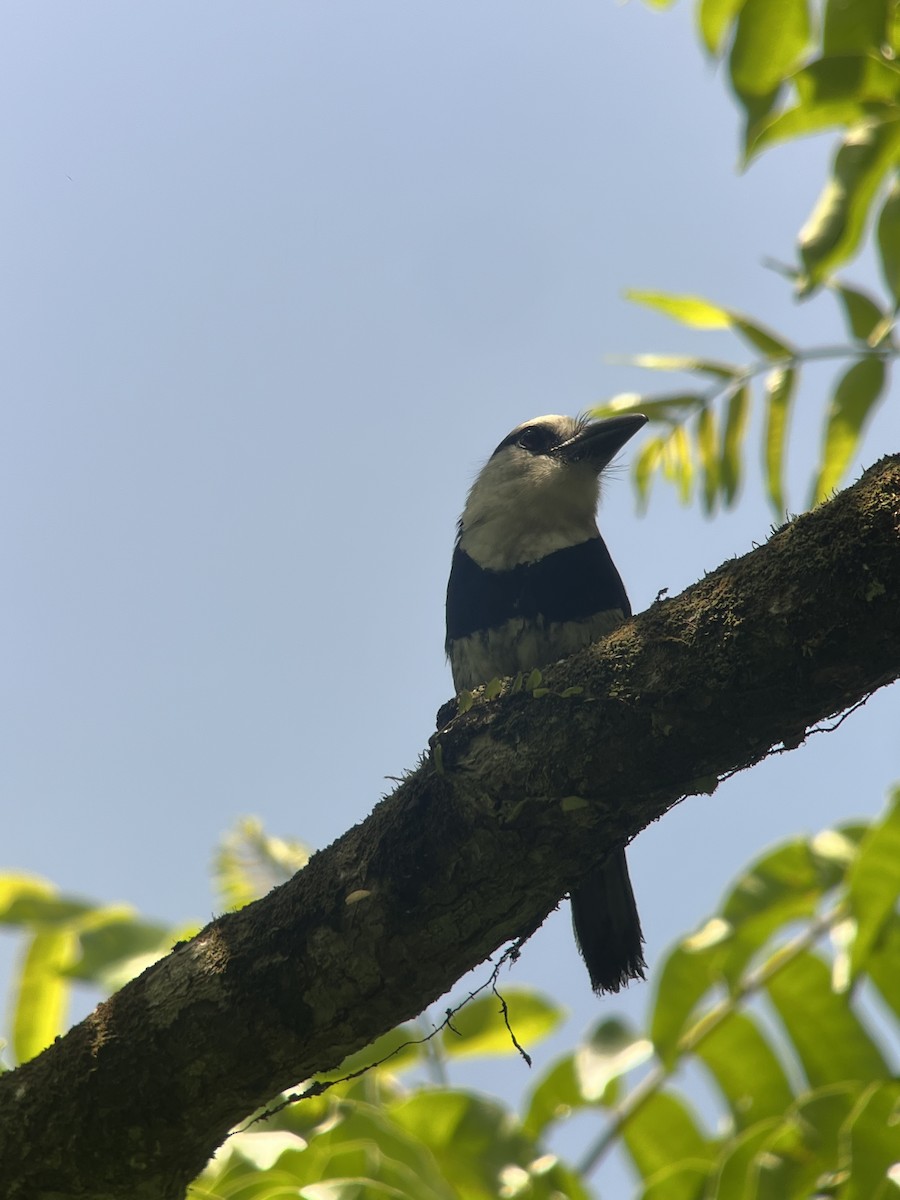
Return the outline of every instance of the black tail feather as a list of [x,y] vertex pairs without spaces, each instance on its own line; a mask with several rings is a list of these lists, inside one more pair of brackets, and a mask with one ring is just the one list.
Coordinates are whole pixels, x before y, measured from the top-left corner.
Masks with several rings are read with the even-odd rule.
[[643,935],[629,876],[624,847],[591,873],[571,894],[573,922],[577,944],[590,974],[592,988],[596,993],[617,992],[631,980],[644,978]]

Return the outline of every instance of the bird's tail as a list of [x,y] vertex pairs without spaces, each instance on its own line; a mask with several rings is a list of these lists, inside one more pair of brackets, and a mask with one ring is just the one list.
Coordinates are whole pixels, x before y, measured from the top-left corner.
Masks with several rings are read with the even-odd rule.
[[571,894],[573,924],[577,943],[590,975],[592,988],[596,993],[617,992],[632,979],[644,978],[643,937],[638,913],[629,877],[625,852],[623,847],[589,874]]

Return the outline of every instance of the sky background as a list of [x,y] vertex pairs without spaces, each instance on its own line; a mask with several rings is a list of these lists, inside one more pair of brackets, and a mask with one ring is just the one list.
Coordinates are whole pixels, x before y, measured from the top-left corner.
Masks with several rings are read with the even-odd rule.
[[[269,831],[322,847],[364,816],[424,747],[452,687],[443,654],[443,602],[456,519],[477,468],[511,427],[540,412],[577,412],[618,392],[671,384],[608,358],[655,349],[747,358],[727,334],[694,334],[624,301],[627,286],[697,293],[755,314],[805,346],[845,340],[829,297],[798,306],[763,257],[785,259],[822,183],[828,138],[780,149],[738,175],[738,116],[697,45],[688,5],[664,15],[603,0],[453,2],[96,3],[10,2],[4,6],[0,58],[3,383],[0,514],[3,562],[0,699],[4,869],[35,873],[73,892],[179,924],[213,916],[208,868],[216,841],[241,815],[258,814]],[[674,939],[702,922],[740,867],[770,843],[854,815],[874,815],[900,771],[897,688],[878,695],[841,728],[681,806],[640,836],[629,852],[651,970]],[[638,611],[765,538],[773,521],[758,478],[758,442],[750,440],[747,482],[737,511],[707,521],[659,482],[642,519],[624,466],[605,486],[600,525]],[[530,943],[512,979],[550,991],[572,1014],[563,1034],[536,1050],[532,1077],[521,1062],[459,1069],[453,1079],[514,1098],[599,1016],[644,1015],[653,984],[598,1003],[575,951],[565,905]],[[820,442],[821,396],[834,367],[811,372],[793,420],[789,495],[801,509]],[[874,420],[853,472],[900,444],[895,404]],[[864,261],[847,275],[874,286],[874,268]],[[7,991],[12,941],[0,942]]]

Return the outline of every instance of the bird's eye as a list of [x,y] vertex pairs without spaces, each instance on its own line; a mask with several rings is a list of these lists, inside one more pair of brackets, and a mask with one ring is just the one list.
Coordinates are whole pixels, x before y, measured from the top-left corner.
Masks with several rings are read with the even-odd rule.
[[547,431],[535,426],[529,426],[520,433],[517,440],[517,444],[522,448],[532,452],[540,452],[546,450],[548,447]]

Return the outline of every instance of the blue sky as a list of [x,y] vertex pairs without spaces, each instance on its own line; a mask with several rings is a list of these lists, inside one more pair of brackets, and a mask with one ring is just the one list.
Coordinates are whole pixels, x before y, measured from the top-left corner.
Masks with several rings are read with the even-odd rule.
[[[697,46],[687,5],[665,15],[599,0],[435,4],[306,0],[255,5],[228,3],[19,3],[6,6],[0,82],[4,163],[2,308],[4,379],[0,523],[4,561],[0,735],[5,806],[2,867],[35,873],[71,890],[179,923],[213,915],[207,870],[215,840],[243,814],[259,814],[268,830],[321,847],[364,816],[426,744],[438,707],[452,692],[443,652],[443,599],[456,519],[477,466],[514,424],[545,411],[569,412],[661,381],[608,358],[651,349],[745,356],[725,335],[689,333],[622,300],[626,286],[693,292],[748,310],[809,346],[844,338],[828,298],[798,307],[762,257],[791,258],[794,237],[820,188],[828,139],[776,151],[742,176],[736,172],[738,117]],[[839,730],[686,803],[643,834],[629,852],[652,966],[674,937],[700,922],[738,869],[765,844],[851,815],[876,813],[900,768],[897,689],[878,696]],[[606,485],[600,524],[638,611],[666,586],[672,594],[769,533],[754,444],[748,446],[749,479],[737,512],[707,521],[658,484],[647,516],[639,519],[624,468]],[[648,986],[600,1005],[591,994],[562,910],[532,942],[514,977],[562,998],[573,1015],[564,1037],[537,1055],[538,1068],[601,1014],[644,1012]],[[794,419],[790,495],[801,508],[820,439],[821,392],[831,375],[820,367],[803,393]],[[878,414],[856,468],[898,445],[896,409]],[[460,1079],[516,1094],[524,1070],[518,1062],[480,1079],[474,1067]],[[867,263],[847,274],[875,284]]]

